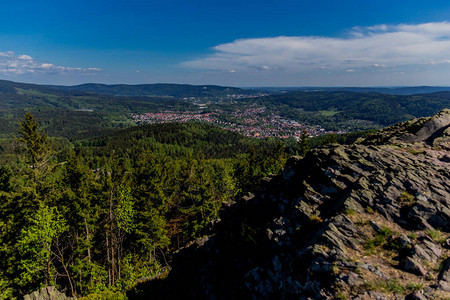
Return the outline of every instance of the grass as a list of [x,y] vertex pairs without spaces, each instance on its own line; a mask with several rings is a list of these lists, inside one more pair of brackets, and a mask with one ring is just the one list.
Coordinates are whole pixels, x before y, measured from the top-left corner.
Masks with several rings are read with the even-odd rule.
[[426,154],[424,153],[426,152],[422,150],[422,151],[417,150],[413,149],[412,148],[409,152],[414,155]]
[[414,291],[419,291],[424,289],[424,283],[418,283],[412,282],[405,285],[394,279],[384,281],[383,280],[369,281],[365,281],[365,285],[368,290],[391,293],[405,294]]
[[407,284],[407,289],[413,291],[418,291],[423,290],[424,286],[422,283],[411,283]]
[[332,274],[334,275],[338,275],[340,271],[340,270],[339,266],[335,263],[334,263],[331,268]]
[[437,243],[442,244],[446,242],[446,236],[439,230],[428,230],[427,233],[430,238]]
[[381,229],[376,235],[373,239],[370,239],[365,243],[364,247],[367,255],[371,255],[375,253],[375,249],[382,247],[391,241],[392,235],[393,235],[391,230],[390,229],[386,227],[382,227]]
[[342,293],[340,293],[336,295],[336,299],[343,300],[347,300],[347,297]]
[[366,219],[359,219],[355,221],[355,224],[359,226],[366,226],[370,225],[370,221]]
[[412,232],[407,236],[410,238],[414,240],[416,240],[418,238],[418,234],[416,232]]
[[423,283],[419,282],[411,282],[406,285],[402,284],[402,283],[395,279],[390,279],[388,280],[380,280],[368,281],[364,282],[365,287],[370,291],[374,291],[388,293],[405,294],[416,291],[420,291],[424,289]]
[[356,211],[352,209],[348,209],[350,208],[346,209],[345,213],[347,216],[351,216],[356,214]]
[[415,197],[409,193],[406,190],[402,192],[399,197],[398,200],[402,206],[409,206],[413,205],[416,201]]
[[316,223],[316,224],[324,222],[323,221],[323,219],[317,215],[311,215],[310,218],[309,218],[312,223]]
[[373,291],[377,291],[391,293],[395,293],[404,294],[407,290],[407,288],[396,280],[388,280],[386,281],[378,280],[376,281],[367,281],[366,280],[365,285],[367,289]]
[[375,212],[372,208],[368,206],[368,207],[365,208],[365,211],[370,214],[375,214]]

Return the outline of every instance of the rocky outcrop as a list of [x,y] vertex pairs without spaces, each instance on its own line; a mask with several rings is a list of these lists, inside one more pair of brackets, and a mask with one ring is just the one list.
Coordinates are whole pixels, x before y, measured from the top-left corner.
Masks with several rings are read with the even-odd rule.
[[328,147],[311,151],[303,158],[293,157],[287,162],[284,172],[279,176],[271,179],[262,190],[223,210],[220,222],[216,225],[212,234],[178,252],[172,262],[173,268],[166,279],[148,283],[139,287],[141,296],[163,296],[167,298],[216,299],[449,299],[449,261],[444,259],[450,255],[450,110],[445,110],[432,118],[421,118],[390,127],[349,146],[332,145]]
[[40,291],[36,291],[28,295],[24,296],[23,300],[70,300],[75,298],[68,297],[64,294],[60,292],[55,288],[51,286],[50,286],[42,288]]

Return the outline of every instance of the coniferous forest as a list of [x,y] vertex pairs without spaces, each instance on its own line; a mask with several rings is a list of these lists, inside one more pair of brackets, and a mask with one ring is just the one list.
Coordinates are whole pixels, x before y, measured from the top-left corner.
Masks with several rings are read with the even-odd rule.
[[52,285],[69,295],[79,297],[120,297],[137,282],[161,275],[168,271],[171,253],[206,233],[217,218],[221,205],[232,202],[236,195],[255,189],[262,178],[278,172],[284,164],[288,151],[305,152],[309,145],[294,142],[290,147],[276,141],[254,140],[204,124],[163,124],[129,128],[99,137],[69,142],[65,139],[48,137],[32,114],[27,113],[19,123],[20,128],[14,139],[2,140],[2,165],[0,171],[0,237],[2,246],[0,250],[0,293],[4,299],[20,297],[45,286]]

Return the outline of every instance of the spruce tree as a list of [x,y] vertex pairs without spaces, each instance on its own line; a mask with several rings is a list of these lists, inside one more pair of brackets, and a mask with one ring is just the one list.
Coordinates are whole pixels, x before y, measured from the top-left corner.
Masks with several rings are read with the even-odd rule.
[[36,183],[37,180],[38,172],[47,162],[47,155],[49,151],[48,143],[48,139],[47,135],[43,131],[43,129],[37,130],[39,125],[37,121],[31,113],[27,112],[24,117],[23,121],[19,121],[20,131],[20,135],[19,142],[24,144],[24,148],[26,149],[28,161],[32,170],[33,178]]

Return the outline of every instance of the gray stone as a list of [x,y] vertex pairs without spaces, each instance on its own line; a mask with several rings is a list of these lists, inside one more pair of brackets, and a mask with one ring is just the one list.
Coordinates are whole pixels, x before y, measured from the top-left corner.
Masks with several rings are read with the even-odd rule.
[[447,258],[446,261],[444,261],[442,270],[438,276],[438,287],[443,290],[449,292],[450,292],[450,258]]
[[405,299],[406,300],[428,300],[428,299],[424,294],[422,291],[416,291],[408,295]]
[[36,291],[30,294],[23,297],[23,300],[71,300],[76,298],[74,298],[68,297],[64,294],[58,291],[55,287],[50,286],[42,288],[40,291]]
[[364,281],[361,276],[353,272],[349,272],[346,278],[345,278],[347,283],[352,287],[355,287],[360,285],[364,283]]
[[407,257],[405,261],[404,268],[405,270],[421,276],[426,276],[427,272],[426,270],[421,264],[409,257]]

